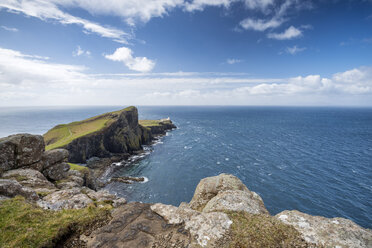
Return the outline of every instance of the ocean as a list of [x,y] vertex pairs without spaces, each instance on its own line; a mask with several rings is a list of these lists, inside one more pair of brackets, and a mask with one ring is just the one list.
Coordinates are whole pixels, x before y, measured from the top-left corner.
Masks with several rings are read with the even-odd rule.
[[[147,149],[152,150],[146,156],[127,167],[115,171],[113,175],[145,176],[148,182],[128,185],[115,182],[106,186],[106,189],[123,197],[130,201],[155,202],[177,205],[190,201],[196,186],[202,178],[228,172],[240,178],[250,190],[257,192],[264,200],[265,205],[271,214],[276,214],[282,211],[295,209],[313,215],[349,218],[363,227],[372,228],[372,108],[282,107],[159,107],[139,106],[140,119],[156,119],[170,117],[178,128],[168,133],[153,146]],[[42,134],[55,125],[80,120],[106,112],[120,109],[120,107],[30,107],[20,108],[0,108],[0,137],[22,132]]]

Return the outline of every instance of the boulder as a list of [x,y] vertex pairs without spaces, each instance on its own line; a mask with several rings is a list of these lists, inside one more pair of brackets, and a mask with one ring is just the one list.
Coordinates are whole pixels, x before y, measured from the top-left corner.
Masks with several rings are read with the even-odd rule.
[[302,236],[307,242],[326,247],[347,247],[354,248],[358,247],[363,248],[372,247],[372,230],[362,228],[350,220],[342,218],[327,218],[319,216],[313,216],[294,210],[290,211],[286,210],[274,216],[283,222],[283,223],[291,225],[300,232]]
[[17,170],[12,170],[8,171],[3,174],[3,178],[12,179],[16,180],[17,181],[24,187],[28,187],[33,189],[34,191],[39,192],[49,193],[54,191],[57,190],[55,186],[51,182],[47,180],[43,174],[36,170],[30,169],[15,169]]
[[0,170],[5,171],[22,167],[31,165],[41,160],[41,157],[45,149],[44,141],[43,137],[39,135],[23,134],[16,134],[0,139]]
[[189,247],[190,240],[189,233],[184,229],[184,225],[181,224],[177,225],[168,224],[163,218],[152,211],[149,204],[134,202],[118,208],[113,211],[112,216],[113,217],[109,224],[92,232],[89,236],[82,235],[80,239],[86,242],[86,246],[89,248],[133,247],[156,247],[160,248],[164,247],[184,248]]
[[68,150],[64,149],[52,149],[54,150],[49,150],[44,152],[42,156],[42,159],[44,163],[44,169],[48,168],[49,167],[58,163],[67,162],[67,161],[69,154]]
[[257,193],[249,191],[233,190],[229,190],[220,192],[207,203],[202,212],[206,212],[227,211],[225,210],[232,211],[244,211],[253,214],[269,214],[265,207],[262,199]]
[[113,201],[117,199],[119,199],[114,195],[109,193],[108,191],[104,190],[95,191],[88,188],[84,188],[84,194],[85,192],[88,196],[90,198],[93,200],[98,202],[103,201]]
[[43,170],[43,173],[48,179],[56,181],[59,180],[66,178],[68,174],[66,173],[69,171],[70,167],[71,166],[67,163],[63,162],[61,163],[55,164]]
[[72,188],[74,189],[69,189],[57,191],[48,195],[43,198],[43,200],[38,202],[38,205],[46,209],[58,210],[63,209],[79,209],[87,207],[90,203],[94,203],[93,202],[86,194],[81,193],[80,189],[76,188]]
[[218,212],[208,213],[202,213],[195,210],[189,208],[187,204],[182,204],[178,208],[174,206],[158,203],[151,206],[152,210],[164,218],[170,224],[185,224],[185,229],[189,231],[192,237],[191,247],[195,247],[199,246],[204,247],[220,247],[225,241],[227,233],[228,234],[230,226],[233,223],[225,213]]
[[35,191],[27,187],[24,187],[15,180],[9,179],[0,179],[0,195],[6,196],[9,197],[13,197],[19,195],[24,197],[29,200],[35,201],[39,200],[39,198]]
[[212,177],[208,177],[201,180],[198,185],[196,189],[193,197],[190,202],[190,206],[192,209],[201,211],[208,202],[220,192],[228,190],[239,190],[243,191],[250,192],[246,186],[236,177],[232,175],[228,174],[222,174]]

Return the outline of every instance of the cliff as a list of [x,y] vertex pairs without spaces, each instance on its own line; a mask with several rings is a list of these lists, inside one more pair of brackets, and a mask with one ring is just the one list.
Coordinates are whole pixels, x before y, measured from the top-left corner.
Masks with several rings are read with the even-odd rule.
[[142,145],[150,143],[154,136],[164,133],[169,129],[175,128],[171,121],[164,122],[158,121],[144,121],[145,126],[139,124],[138,117],[138,112],[137,108],[132,106],[118,111],[107,113],[81,121],[56,126],[43,135],[46,145],[46,150],[58,148],[63,148],[69,150],[69,161],[75,163],[85,163],[90,157],[98,157],[103,158],[105,157],[120,156],[131,154],[142,149]]

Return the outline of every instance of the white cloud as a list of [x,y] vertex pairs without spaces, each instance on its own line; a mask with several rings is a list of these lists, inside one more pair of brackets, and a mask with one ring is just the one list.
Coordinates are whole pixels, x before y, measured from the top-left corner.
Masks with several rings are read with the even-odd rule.
[[91,53],[89,50],[85,50],[87,51],[83,50],[80,46],[77,46],[75,50],[72,53],[73,56],[75,57],[80,56],[84,56],[82,55],[89,57],[90,57]]
[[233,64],[240,63],[243,61],[239,59],[235,59],[229,58],[231,59],[227,59],[226,62],[231,65]]
[[120,47],[122,48],[117,48],[115,52],[113,54],[109,55],[105,55],[105,58],[113,61],[117,61],[122,62],[131,70],[142,72],[147,72],[151,71],[154,67],[155,66],[155,62],[145,57],[133,57],[133,53],[132,50],[126,47]]
[[305,48],[307,47],[299,47],[295,45],[296,46],[291,47],[287,47],[285,50],[285,52],[289,54],[294,55],[307,49]]
[[268,38],[280,40],[286,40],[295,38],[303,36],[302,35],[302,31],[292,26],[291,26],[282,33],[269,33],[267,36]]
[[[181,72],[167,73],[129,74],[89,74],[89,69],[83,66],[53,63],[39,56],[24,54],[18,51],[0,48],[0,106],[29,105],[150,105],[158,104],[183,105],[225,104],[230,105],[267,105],[342,105],[355,104],[372,106],[372,67],[362,67],[335,74],[328,78],[317,75],[298,76],[291,78],[251,78],[246,74]],[[131,51],[127,51],[109,55],[114,60],[121,61],[133,58]]]
[[[59,22],[63,24],[75,24],[80,26],[88,33],[95,33],[101,36],[106,38],[110,38],[120,43],[127,43],[127,39],[131,37],[131,35],[121,30],[111,27],[103,26],[97,23],[92,22],[85,19],[73,16],[67,13],[60,10],[56,4],[52,1],[30,0],[3,0],[0,4],[0,9],[5,8],[13,12],[18,13],[22,13],[27,16],[38,18],[45,21],[48,20],[54,20]],[[59,2],[63,4],[63,1]]]
[[190,2],[185,1],[185,8],[186,10],[191,12],[197,10],[202,10],[207,6],[211,6],[218,7],[222,6],[226,8],[228,8],[232,2],[235,2],[232,0],[192,0],[194,1]]
[[18,32],[19,30],[18,29],[13,27],[8,27],[3,25],[0,27],[7,31],[14,32]]
[[264,31],[268,29],[279,27],[283,22],[283,20],[274,19],[267,20],[257,19],[257,20],[250,18],[246,18],[240,22],[240,26],[245,29],[247,30],[252,29],[250,30],[260,31]]
[[259,9],[263,11],[264,12],[266,12],[266,9],[270,6],[274,4],[274,0],[245,0],[245,2],[246,6],[250,9]]

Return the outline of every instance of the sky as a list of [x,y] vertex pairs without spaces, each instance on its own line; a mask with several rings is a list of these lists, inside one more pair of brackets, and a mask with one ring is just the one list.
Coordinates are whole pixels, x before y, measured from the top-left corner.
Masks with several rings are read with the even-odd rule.
[[277,106],[372,106],[372,0],[104,0],[0,0],[0,107],[17,106],[94,105],[264,105]]

